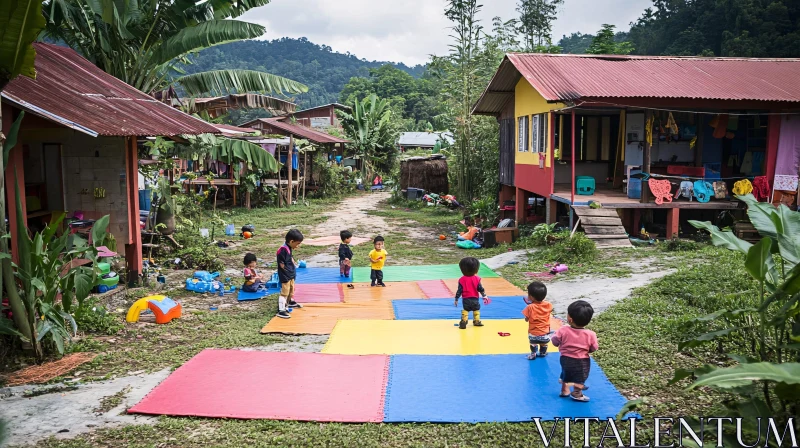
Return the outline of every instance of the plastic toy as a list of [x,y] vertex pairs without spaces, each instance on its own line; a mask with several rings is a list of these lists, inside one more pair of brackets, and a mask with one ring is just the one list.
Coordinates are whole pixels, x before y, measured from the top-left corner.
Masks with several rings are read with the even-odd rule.
[[446,236],[442,234],[443,235],[439,235],[439,239],[441,240],[445,240],[446,238]]
[[236,291],[235,286],[230,286],[227,290],[223,283],[217,280],[209,281],[205,281],[194,278],[186,279],[186,290],[189,291],[198,293],[231,294]]
[[182,308],[181,304],[168,297],[161,295],[153,295],[137,300],[131,307],[128,312],[125,320],[130,323],[138,322],[141,312],[148,309],[155,315],[157,324],[165,324],[171,322],[173,319],[180,318],[182,314]]
[[242,237],[243,235],[244,239],[248,239],[252,238],[253,234],[250,232],[243,232]]
[[661,205],[665,202],[672,202],[673,198],[671,191],[671,185],[669,180],[664,180],[651,178],[648,180],[648,184],[652,193],[655,198],[655,202],[657,205]]
[[693,188],[693,193],[700,203],[705,203],[709,202],[714,193],[713,185],[710,182],[699,180],[694,183]]
[[463,249],[478,249],[482,246],[472,241],[466,240],[462,240],[464,241],[458,241],[456,244],[457,247]]
[[96,292],[101,293],[101,294],[117,288],[119,281],[119,277],[116,272],[111,272],[111,264],[102,262],[97,264],[98,268],[100,271],[100,276],[97,280],[95,287]]
[[505,337],[510,336],[510,333],[504,332],[498,332],[498,335],[502,337]]
[[305,260],[300,260],[298,263],[298,268],[306,268],[307,266],[307,264]]
[[556,274],[566,272],[568,271],[568,266],[564,264],[558,264],[551,269],[550,273],[552,274]]
[[280,285],[278,273],[277,272],[272,275],[271,279],[267,282],[266,283],[266,288],[269,289],[275,289],[280,288]]
[[197,271],[193,274],[193,278],[196,279],[203,281],[209,282],[219,277],[220,275],[218,272],[210,273],[206,271]]

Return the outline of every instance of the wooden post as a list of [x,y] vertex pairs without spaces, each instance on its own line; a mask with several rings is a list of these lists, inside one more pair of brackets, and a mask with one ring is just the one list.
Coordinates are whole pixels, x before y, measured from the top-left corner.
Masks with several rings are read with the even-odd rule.
[[680,209],[676,207],[667,209],[667,217],[666,236],[667,240],[679,237],[679,213]]
[[574,205],[575,201],[576,187],[575,183],[576,179],[576,168],[575,164],[576,160],[576,154],[575,150],[576,146],[576,116],[575,111],[576,110],[572,109],[571,114],[571,139],[572,143],[571,154],[571,202],[570,206]]
[[525,223],[526,211],[525,191],[517,186],[515,200],[516,208],[515,212],[516,218],[516,223],[517,227],[520,225]]
[[782,116],[778,115],[771,115],[768,117],[767,136],[767,144],[765,158],[765,174],[770,185],[774,185],[774,181],[776,170],[777,157],[780,133],[780,128]]
[[[549,162],[549,169],[547,166],[547,160],[545,163],[545,168],[548,169],[549,177],[550,191],[550,195],[554,194],[555,170],[554,158],[555,146],[555,137],[556,115],[552,110],[549,114],[549,141],[546,145],[546,151],[548,151],[545,156]],[[547,200],[550,200],[548,196]]]
[[308,151],[306,151],[303,155],[304,163],[304,167],[302,179],[303,179],[302,188],[302,199],[304,203],[305,201],[306,190],[306,186],[308,179],[308,161],[307,157],[308,155]]
[[293,162],[294,140],[293,135],[290,135],[290,142],[288,151],[287,156],[288,175],[287,196],[287,206],[291,207],[292,203],[293,174],[292,160]]
[[[645,136],[643,157],[642,172],[649,175],[651,171],[651,146],[646,137],[648,131],[647,127],[650,126],[650,120],[653,114],[652,110],[647,110],[645,113],[645,121],[644,138]],[[648,203],[650,200],[650,191],[645,181],[643,181],[641,190],[642,190],[640,202],[643,203]],[[652,127],[649,131],[652,132]],[[652,140],[652,133],[651,138]]]
[[[278,181],[277,185],[278,199],[278,208],[282,207],[283,200],[282,185],[281,179],[280,170],[278,170]],[[276,158],[278,162],[279,164],[280,162],[280,147],[276,145]]]
[[136,284],[143,267],[142,252],[142,244],[140,227],[138,187],[138,153],[136,141],[136,137],[126,137],[126,172],[128,192],[128,219],[130,243],[125,246],[128,275],[128,280],[129,284]]

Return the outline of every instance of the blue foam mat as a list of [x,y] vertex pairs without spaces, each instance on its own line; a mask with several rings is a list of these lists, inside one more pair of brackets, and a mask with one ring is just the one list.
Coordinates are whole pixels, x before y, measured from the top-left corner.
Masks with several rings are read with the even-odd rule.
[[280,288],[271,288],[255,292],[248,292],[240,290],[238,291],[237,300],[240,301],[252,301],[261,299],[267,297],[268,295],[275,294],[280,292]]
[[296,271],[296,278],[295,283],[298,284],[346,283],[352,283],[352,278],[341,277],[339,268],[298,268]]
[[[392,304],[396,320],[424,320],[459,319],[463,308],[460,302],[457,307],[453,305],[454,298],[447,299],[394,300]],[[526,305],[521,296],[506,296],[494,297],[490,296],[492,302],[488,305],[481,305],[481,319],[523,319],[522,311]]]
[[560,385],[558,381],[561,371],[559,354],[552,353],[546,357],[530,361],[523,355],[437,356],[415,355],[392,355],[385,405],[385,422],[434,422],[438,423],[527,422],[533,417],[539,417],[543,420],[553,420],[557,417],[565,418],[597,417],[603,419],[616,416],[627,400],[620,394],[593,360],[585,394],[592,399],[586,403],[559,397]]

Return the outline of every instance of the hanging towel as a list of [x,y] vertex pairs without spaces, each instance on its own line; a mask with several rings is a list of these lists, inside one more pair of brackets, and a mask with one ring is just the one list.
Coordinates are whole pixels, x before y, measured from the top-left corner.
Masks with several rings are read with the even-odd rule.
[[261,144],[262,148],[272,155],[273,157],[275,156],[276,144],[272,143],[273,144]]
[[729,167],[733,168],[738,166],[739,164],[738,155],[733,154],[729,156],[728,163],[728,167]]
[[758,201],[760,201],[768,199],[770,195],[770,189],[768,181],[766,176],[758,176],[754,178],[753,185],[753,194]]
[[730,116],[727,127],[728,132],[729,131],[736,131],[738,130],[739,122],[739,116],[733,115],[734,116]]
[[694,183],[694,188],[693,192],[695,197],[697,198],[699,202],[704,203],[709,202],[711,198],[714,194],[713,186],[708,181],[699,180]]
[[678,135],[679,133],[679,128],[677,124],[674,119],[672,112],[670,112],[668,118],[667,123],[667,127],[672,135]]
[[722,181],[718,181],[713,183],[714,194],[715,198],[720,199],[726,199],[728,194],[726,182]]
[[753,158],[754,160],[753,152],[747,151],[744,155],[740,169],[740,173],[745,174],[750,174],[753,169]]
[[737,181],[734,185],[733,189],[733,193],[738,196],[741,196],[749,194],[753,192],[753,186],[748,179],[744,179]]
[[775,167],[774,190],[797,191],[798,187],[798,174],[800,171],[800,116],[792,115],[781,118],[777,157]]
[[714,133],[712,137],[720,139],[725,137],[727,133],[727,127],[729,119],[729,115],[723,114],[725,115],[719,115],[718,118]]

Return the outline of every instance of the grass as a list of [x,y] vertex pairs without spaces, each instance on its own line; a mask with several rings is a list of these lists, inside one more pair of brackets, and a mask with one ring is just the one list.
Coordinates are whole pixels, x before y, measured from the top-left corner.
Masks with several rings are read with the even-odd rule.
[[[600,337],[600,349],[594,357],[614,385],[629,399],[646,398],[639,411],[644,417],[642,437],[653,436],[647,420],[655,416],[676,416],[699,415],[713,410],[722,397],[703,389],[687,392],[682,385],[667,385],[677,367],[688,368],[709,362],[721,364],[727,362],[712,346],[679,353],[676,344],[686,336],[684,323],[696,317],[748,298],[737,294],[751,286],[740,258],[728,251],[700,245],[701,249],[671,252],[662,247],[601,251],[594,262],[573,264],[563,278],[625,277],[642,270],[671,269],[676,271],[639,290],[595,318],[590,326]],[[328,424],[293,422],[223,420],[164,417],[154,425],[135,425],[102,429],[68,440],[49,439],[36,445],[42,447],[237,446],[324,447],[354,446],[363,447],[521,447],[540,446],[533,423],[460,425],[416,424]],[[204,348],[264,346],[288,340],[284,337],[259,335],[258,330],[273,316],[276,306],[274,298],[248,304],[240,304],[215,312],[197,309],[169,326],[129,326],[116,337],[86,337],[78,348],[105,352],[82,370],[101,378],[138,370],[152,371],[181,365]],[[508,247],[466,252],[451,246],[452,241],[438,241],[437,234],[459,229],[460,214],[441,209],[393,208],[387,204],[371,214],[385,218],[395,231],[385,235],[391,264],[439,264],[456,262],[467,253],[482,258],[505,252]],[[273,228],[299,220],[306,226],[319,222],[324,205],[316,204],[300,210],[290,219],[273,210],[238,212],[244,221],[260,227],[275,219]],[[550,262],[534,251],[527,262],[502,268],[500,274],[521,287],[530,281],[525,272],[544,270],[544,264]],[[246,242],[243,249],[277,247],[283,228]],[[370,243],[355,247],[354,265],[365,266]],[[465,406],[473,400],[465,390]],[[594,435],[602,434],[602,427],[593,429]],[[556,445],[564,443],[556,433]],[[627,434],[619,425],[625,441]]]
[[107,412],[115,408],[121,404],[124,398],[131,389],[130,385],[122,390],[112,395],[102,398],[98,406],[94,411],[95,413],[102,414]]

